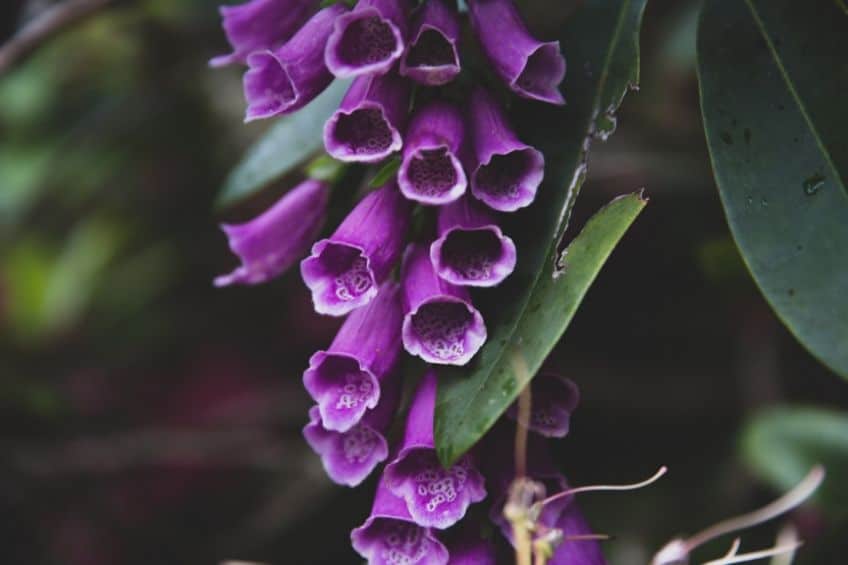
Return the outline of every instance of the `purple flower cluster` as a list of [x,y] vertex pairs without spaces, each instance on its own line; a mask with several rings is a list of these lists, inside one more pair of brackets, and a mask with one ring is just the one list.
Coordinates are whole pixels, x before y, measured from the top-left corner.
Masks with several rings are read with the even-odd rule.
[[[216,278],[215,285],[262,283],[281,273],[311,249],[301,264],[301,274],[319,314],[347,316],[330,347],[312,355],[302,381],[315,402],[303,434],[334,482],[356,487],[387,459],[370,518],[352,533],[353,547],[371,563],[390,564],[494,563],[491,543],[480,541],[479,528],[460,528],[469,535],[442,535],[466,515],[469,506],[486,498],[486,482],[473,452],[448,469],[441,467],[434,450],[433,421],[438,377],[431,367],[412,398],[401,445],[391,447],[385,435],[399,406],[402,384],[398,366],[403,351],[434,365],[466,365],[487,341],[486,323],[471,299],[470,288],[497,286],[515,270],[517,248],[499,225],[499,216],[531,205],[544,175],[544,155],[518,138],[496,96],[478,85],[463,89],[460,102],[442,92],[462,71],[460,37],[464,21],[453,0],[360,0],[351,10],[341,1],[319,9],[317,0],[251,0],[244,4],[220,9],[232,53],[212,59],[212,66],[243,62],[248,67],[243,79],[247,121],[292,113],[308,104],[337,77],[352,78],[350,88],[322,131],[326,153],[341,163],[377,164],[396,154],[401,160],[396,177],[365,196],[329,236],[312,244],[325,219],[330,183],[308,179],[284,195],[274,206],[248,223],[222,226],[242,264],[233,273]],[[526,99],[563,105],[559,87],[566,70],[558,42],[540,42],[530,35],[512,0],[468,0],[468,20],[481,50],[507,90]],[[530,428],[548,437],[563,437],[578,396],[568,381],[544,379],[546,390]],[[413,215],[416,204],[433,211],[435,229],[418,229],[409,240]],[[487,474],[489,486],[502,493],[499,475]]]

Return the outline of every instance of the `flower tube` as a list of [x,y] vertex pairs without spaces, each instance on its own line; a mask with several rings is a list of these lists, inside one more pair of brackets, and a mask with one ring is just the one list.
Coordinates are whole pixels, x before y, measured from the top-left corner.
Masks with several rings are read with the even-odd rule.
[[323,47],[332,30],[335,20],[347,10],[341,2],[319,11],[287,42],[275,51],[266,49],[253,52],[246,58],[249,68],[243,78],[244,95],[248,105],[245,122],[290,113],[303,107],[321,93],[333,81],[333,76],[326,67],[323,56]]
[[450,469],[444,469],[439,461],[434,448],[433,424],[437,385],[437,378],[434,370],[430,369],[425,375],[415,394],[408,414],[404,439],[398,455],[385,469],[384,476],[390,490],[405,501],[407,509],[416,523],[422,526],[445,529],[462,519],[471,503],[482,501],[486,496],[483,478],[474,465],[470,454],[463,455]]
[[351,77],[387,73],[404,52],[404,40],[406,32],[407,6],[406,0],[359,0],[352,12],[340,18],[336,24],[334,31],[326,43],[325,59],[328,67],[335,76],[342,77]]
[[221,6],[219,10],[222,18],[222,26],[228,41],[233,49],[232,53],[215,57],[208,62],[213,68],[235,63],[244,63],[250,53],[258,50],[271,49],[288,40],[308,17],[315,4],[315,0],[252,0],[242,4],[231,6]]
[[427,362],[436,364],[465,365],[483,345],[486,339],[486,328],[482,317],[471,302],[467,289],[453,285],[441,279],[436,273],[430,260],[428,247],[423,245],[411,245],[405,254],[402,272],[404,315],[402,333],[403,343],[407,352],[420,357]]
[[457,108],[450,103],[439,101],[434,101],[418,109],[412,117],[407,133],[402,162],[398,171],[398,183],[402,193],[409,199],[428,205],[441,205],[456,200],[466,191],[467,179],[460,160],[460,155],[464,147],[465,129],[463,117]]
[[410,42],[400,64],[400,74],[410,78],[421,84],[432,86],[444,85],[454,79],[461,72],[460,59],[457,45],[460,34],[459,16],[455,9],[448,7],[443,0],[428,0],[419,7],[414,16]]
[[351,532],[352,547],[371,565],[395,565],[400,563],[414,565],[448,565],[449,556],[446,547],[434,535],[431,529],[417,524],[410,515],[403,500],[394,495],[387,487],[384,476],[379,483],[370,515],[363,524]]
[[353,210],[330,237],[317,242],[313,245],[310,256],[301,263],[301,274],[311,292],[315,309],[317,313],[340,316],[366,304],[376,296],[378,287],[386,278],[400,255],[410,217],[410,205],[400,194],[393,182],[368,194]]
[[519,140],[510,127],[505,116],[495,100],[487,92],[477,87],[472,93],[470,113],[473,133],[476,164],[471,174],[471,191],[473,195],[493,209],[505,212],[511,212],[531,204],[544,175],[544,158],[541,152]]
[[327,121],[324,128],[324,142],[327,152],[336,159],[347,162],[377,163],[401,148],[403,144],[402,132],[406,123],[410,92],[409,83],[394,74],[380,76],[369,76],[356,79],[351,86],[342,101],[339,108]]
[[227,236],[231,250],[240,258],[242,265],[229,274],[216,277],[213,284],[218,287],[234,284],[257,284],[265,282],[279,275],[300,258],[323,225],[330,188],[326,183],[315,180],[306,180],[285,194],[269,209],[251,221],[240,224],[222,224],[221,228]]
[[[527,424],[528,429],[545,437],[554,438],[563,438],[568,434],[570,423],[570,417],[578,405],[580,396],[578,387],[573,381],[555,373],[542,372],[531,381],[531,406],[529,422]],[[513,420],[517,420],[517,404],[513,404],[507,414]]]
[[383,385],[390,375],[400,355],[400,337],[401,311],[399,286],[393,282],[387,282],[380,290],[375,299],[365,307],[355,311],[345,320],[327,351],[319,351],[310,358],[309,365],[303,376],[304,386],[312,398],[317,402],[323,427],[328,431],[347,432],[362,419],[367,410],[375,408],[379,402]]
[[558,41],[541,42],[531,36],[520,16],[513,0],[468,0],[469,12],[472,26],[484,52],[492,64],[496,72],[512,91],[523,97],[558,105],[565,104],[564,99],[558,88],[565,76],[566,64]]
[[430,257],[437,274],[446,281],[453,284],[463,286],[491,287],[499,284],[514,270],[516,263],[516,249],[512,240],[502,232],[491,214],[484,209],[481,205],[469,198],[463,198],[458,201],[440,208],[437,221],[438,238],[430,246]]

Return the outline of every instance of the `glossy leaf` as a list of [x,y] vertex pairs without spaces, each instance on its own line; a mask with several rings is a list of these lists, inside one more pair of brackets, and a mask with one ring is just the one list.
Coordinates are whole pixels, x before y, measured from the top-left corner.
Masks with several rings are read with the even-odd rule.
[[848,377],[848,193],[845,188],[848,175],[848,108],[842,97],[848,90],[848,18],[832,0],[710,0],[704,5],[699,28],[698,52],[702,111],[716,180],[730,228],[746,262],[762,292],[787,327],[812,354],[842,376]]
[[842,517],[848,517],[848,487],[841,478],[848,476],[848,415],[838,412],[812,408],[791,407],[780,407],[761,413],[746,425],[742,442],[742,454],[748,464],[758,475],[781,491],[787,490],[799,482],[815,464],[825,465],[827,476],[815,500],[826,510]]
[[512,215],[512,226],[506,225],[517,244],[519,260],[516,272],[492,295],[481,294],[490,338],[469,367],[441,371],[435,423],[436,446],[442,464],[449,465],[474,445],[512,403],[526,383],[512,370],[511,353],[519,350],[533,376],[561,336],[601,265],[645,202],[635,194],[616,201],[589,223],[569,248],[564,274],[557,263],[559,243],[567,227],[570,211],[585,176],[589,146],[595,137],[606,138],[615,128],[615,112],[627,91],[638,84],[639,70],[638,34],[646,0],[583,2],[564,26],[560,40],[570,68],[563,86],[567,105],[560,107],[518,101],[512,108],[513,123],[520,126],[521,137],[545,152],[546,176],[535,202],[529,209]]
[[217,202],[218,209],[224,209],[240,202],[254,195],[278,181],[294,170],[323,146],[323,128],[325,122],[337,107],[350,82],[336,80],[324,92],[302,109],[290,115],[279,118],[255,144],[249,148],[239,164],[232,170],[225,181]]

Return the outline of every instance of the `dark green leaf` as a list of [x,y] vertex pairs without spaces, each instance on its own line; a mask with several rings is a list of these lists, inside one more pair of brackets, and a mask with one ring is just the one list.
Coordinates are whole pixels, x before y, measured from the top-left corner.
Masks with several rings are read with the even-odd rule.
[[297,112],[279,119],[246,153],[239,164],[233,169],[225,181],[217,202],[218,209],[223,209],[238,203],[268,187],[292,171],[323,146],[323,127],[326,120],[337,107],[349,83],[345,81],[336,80],[319,96],[305,107]]
[[542,104],[518,102],[513,106],[513,123],[519,125],[522,138],[543,150],[546,160],[546,177],[535,203],[527,210],[513,215],[513,234],[520,256],[516,272],[491,297],[485,313],[490,339],[469,367],[441,371],[435,423],[436,448],[443,464],[448,465],[472,447],[514,400],[525,383],[513,373],[509,354],[518,349],[523,355],[531,375],[536,372],[565,329],[591,281],[621,235],[645,202],[635,195],[617,201],[591,222],[571,245],[564,276],[555,264],[559,242],[566,229],[570,211],[585,175],[587,154],[592,138],[609,136],[615,124],[615,112],[627,91],[638,84],[639,68],[638,36],[645,0],[582,2],[565,27],[560,41],[570,66],[563,88],[568,104],[560,108]]
[[389,181],[397,172],[401,164],[400,158],[395,157],[388,160],[375,175],[371,180],[369,184],[370,187],[375,188],[381,187]]
[[337,181],[343,176],[345,169],[345,164],[332,158],[326,154],[322,154],[310,161],[304,168],[305,175],[312,179],[333,183]]
[[703,10],[699,31],[698,49],[702,112],[716,180],[732,233],[753,276],[772,307],[797,339],[826,365],[848,378],[848,214],[848,135],[848,108],[842,96],[848,91],[848,19],[831,0],[709,0]]
[[781,491],[788,490],[802,479],[815,464],[824,464],[828,476],[819,491],[816,500],[823,508],[837,516],[848,517],[848,485],[842,479],[848,475],[848,416],[841,413],[812,408],[782,407],[761,413],[748,423],[743,434],[742,445],[743,456],[750,467],[760,476]]

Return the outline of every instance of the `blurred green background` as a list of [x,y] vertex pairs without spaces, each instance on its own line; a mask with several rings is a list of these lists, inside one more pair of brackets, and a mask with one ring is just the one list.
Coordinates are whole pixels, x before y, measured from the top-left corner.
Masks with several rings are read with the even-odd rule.
[[[214,2],[205,0],[125,0],[72,27],[0,79],[0,516],[0,545],[7,563],[82,565],[215,563],[236,558],[281,563],[357,563],[348,545],[348,531],[366,517],[373,485],[353,491],[333,486],[300,436],[309,403],[299,379],[310,353],[329,343],[338,322],[312,314],[307,293],[295,272],[261,287],[214,290],[210,280],[235,264],[217,222],[250,217],[282,191],[281,186],[221,218],[212,205],[226,173],[269,123],[242,124],[240,69],[209,70],[205,61],[226,49]],[[615,135],[592,150],[589,178],[575,211],[572,231],[613,196],[645,186],[651,202],[604,269],[550,363],[581,385],[583,397],[568,438],[557,446],[559,460],[572,483],[631,482],[666,464],[671,473],[657,485],[636,493],[586,495],[582,503],[595,530],[615,536],[606,546],[612,564],[643,564],[668,539],[767,502],[817,460],[829,462],[830,475],[816,504],[794,514],[796,525],[807,542],[798,563],[845,564],[843,527],[848,513],[848,429],[840,413],[848,409],[846,384],[814,360],[784,329],[753,285],[729,234],[712,178],[699,114],[694,66],[696,1],[651,0],[643,29],[642,89],[625,100]],[[0,8],[2,40],[50,2],[10,0]],[[771,545],[779,523],[758,528],[744,538],[743,549]],[[701,562],[725,552],[728,540],[704,550]],[[819,411],[765,412],[784,405],[817,407]],[[766,413],[754,429],[747,423]]]

